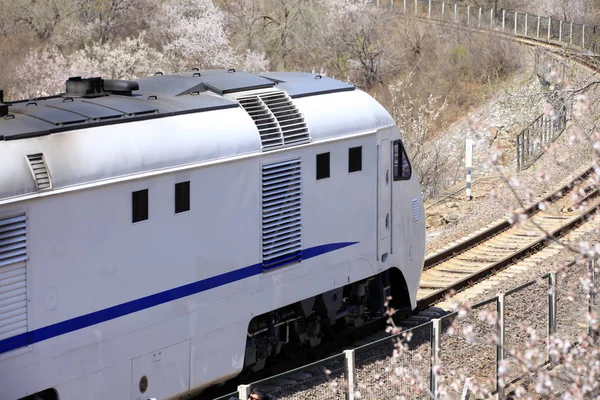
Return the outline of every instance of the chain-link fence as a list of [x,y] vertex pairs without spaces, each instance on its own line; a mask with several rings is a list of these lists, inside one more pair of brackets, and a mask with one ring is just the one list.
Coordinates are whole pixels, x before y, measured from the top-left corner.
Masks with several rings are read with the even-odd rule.
[[441,371],[440,383],[444,385],[447,397],[451,399],[460,399],[462,388],[452,384],[458,379],[460,381],[462,376],[470,377],[475,385],[482,388],[482,392],[490,394],[496,391],[496,384],[497,346],[489,340],[496,334],[497,298],[493,298],[473,306],[471,312],[460,318],[457,312],[441,317],[440,359]]
[[556,287],[557,297],[557,336],[562,337],[575,337],[584,334],[588,331],[588,322],[587,317],[588,313],[589,293],[582,283],[584,277],[589,273],[589,267],[587,263],[573,263],[568,266],[569,274],[564,270],[557,274],[557,283]]
[[[416,0],[414,3],[414,15],[419,18],[431,18],[432,7],[429,6],[430,2],[427,0]],[[411,15],[413,10],[410,4],[404,9],[407,15]]]
[[[546,342],[550,328],[549,311],[549,298],[548,294],[550,287],[548,275],[536,281],[532,281],[505,293],[504,298],[505,305],[504,310],[504,359],[510,363],[504,378],[510,383],[523,374],[523,360],[530,360],[532,366],[540,366],[547,361],[547,355]],[[537,299],[535,302],[530,299]]]
[[562,97],[556,97],[553,102],[557,103],[553,109],[556,114],[550,115],[543,114],[539,116],[526,128],[516,136],[516,155],[517,171],[523,170],[531,166],[560,135],[565,129],[567,125],[569,104],[567,104],[567,100]]
[[354,352],[356,372],[356,389],[360,394],[360,399],[389,399],[402,397],[410,399],[425,399],[429,398],[431,366],[431,342],[433,335],[432,324],[424,324],[395,337],[387,338],[356,348]]
[[600,28],[596,26],[590,26],[578,24],[568,21],[554,19],[536,15],[516,12],[515,10],[495,9],[488,9],[447,2],[424,0],[382,0],[374,2],[378,6],[389,7],[406,16],[457,24],[467,27],[488,30],[500,31],[505,33],[577,48],[593,53],[598,53],[600,49]]
[[572,263],[559,273],[550,273],[476,305],[462,315],[454,312],[393,336],[382,339],[288,372],[246,385],[240,385],[239,392],[217,399],[223,400],[235,395],[244,400],[253,388],[261,388],[280,400],[305,399],[325,400],[402,398],[421,399],[435,397],[441,390],[451,399],[461,399],[461,384],[467,376],[482,394],[497,394],[502,398],[505,384],[519,379],[526,368],[541,366],[548,361],[547,342],[550,336],[569,338],[574,342],[582,335],[592,331],[595,313],[600,313],[596,292],[600,286],[597,268],[587,263]]
[[245,387],[247,393],[243,394],[241,398],[245,399],[252,389],[259,388],[267,392],[279,400],[300,400],[307,399],[332,400],[345,400],[348,385],[346,381],[347,377],[346,371],[348,370],[345,354],[341,353],[313,363],[303,367],[255,382]]

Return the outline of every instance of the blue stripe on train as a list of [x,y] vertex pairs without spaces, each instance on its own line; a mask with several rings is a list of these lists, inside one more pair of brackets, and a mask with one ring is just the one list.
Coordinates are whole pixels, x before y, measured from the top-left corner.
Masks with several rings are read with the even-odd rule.
[[[25,346],[39,342],[117,318],[162,304],[241,280],[262,273],[264,268],[261,262],[253,265],[168,290],[81,316],[11,337],[0,341],[0,354]],[[353,245],[359,242],[342,242],[322,245],[302,250],[301,259],[307,259]]]

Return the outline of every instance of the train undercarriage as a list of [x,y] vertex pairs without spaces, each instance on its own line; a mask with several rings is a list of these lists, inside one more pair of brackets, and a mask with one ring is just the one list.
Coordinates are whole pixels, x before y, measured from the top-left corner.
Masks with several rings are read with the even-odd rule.
[[411,312],[410,301],[407,287],[401,272],[395,267],[374,276],[321,294],[255,317],[249,323],[245,356],[245,369],[256,372],[264,368],[269,359],[282,354],[292,359],[305,348],[318,346],[325,337],[335,337],[358,328],[368,323],[382,318],[387,312],[386,303],[389,298],[389,305],[401,313]]

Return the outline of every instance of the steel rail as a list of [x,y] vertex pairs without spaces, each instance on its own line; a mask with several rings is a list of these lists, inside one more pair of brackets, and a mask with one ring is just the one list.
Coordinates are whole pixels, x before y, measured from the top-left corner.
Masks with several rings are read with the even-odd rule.
[[[430,256],[425,259],[423,271],[425,271],[440,263],[476,246],[477,245],[510,228],[512,225],[508,219],[490,228],[449,248],[445,249]],[[590,167],[576,177],[571,181],[544,198],[539,202],[553,202],[563,197],[566,192],[574,187],[578,182],[582,182],[594,171],[593,167]],[[525,209],[523,213],[529,217],[538,212],[538,201]]]
[[[566,223],[549,233],[548,237],[543,237],[515,251],[498,261],[493,263],[486,267],[453,282],[447,286],[434,292],[418,301],[417,310],[421,310],[430,306],[436,302],[443,299],[447,295],[454,291],[458,291],[494,273],[527,257],[531,254],[544,248],[551,242],[552,238],[559,238],[586,221],[586,218],[597,211],[600,207],[600,201],[598,197],[600,193],[599,189],[592,192],[597,200],[593,205],[579,215],[572,218]],[[591,200],[591,194],[586,197]]]

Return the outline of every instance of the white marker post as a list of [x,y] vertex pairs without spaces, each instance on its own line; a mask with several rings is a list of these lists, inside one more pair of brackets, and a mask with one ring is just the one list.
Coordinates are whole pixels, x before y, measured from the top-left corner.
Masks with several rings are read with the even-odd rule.
[[466,181],[466,196],[467,200],[472,200],[471,191],[471,176],[472,160],[473,154],[472,150],[473,144],[473,139],[466,139],[466,145],[465,160],[467,172]]

